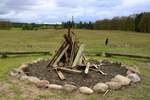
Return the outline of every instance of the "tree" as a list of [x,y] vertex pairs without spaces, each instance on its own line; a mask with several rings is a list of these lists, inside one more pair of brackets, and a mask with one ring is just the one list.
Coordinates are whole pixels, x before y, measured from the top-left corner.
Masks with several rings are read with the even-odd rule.
[[139,24],[141,20],[141,18],[143,15],[143,13],[139,14],[138,14],[135,19],[135,31],[140,32],[140,29]]
[[0,21],[0,29],[10,29],[11,27],[11,23],[8,21]]
[[150,13],[143,13],[143,15],[141,17],[140,21],[138,25],[138,28],[140,32],[150,32]]

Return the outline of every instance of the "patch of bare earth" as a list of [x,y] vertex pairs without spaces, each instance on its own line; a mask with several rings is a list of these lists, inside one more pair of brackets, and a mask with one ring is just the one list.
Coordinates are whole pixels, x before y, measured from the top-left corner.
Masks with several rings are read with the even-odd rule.
[[7,99],[11,99],[9,98],[14,99],[15,97],[15,92],[14,94],[13,90],[10,89],[10,84],[0,81],[0,98],[3,99],[4,99],[4,97]]
[[[21,99],[26,100],[35,100],[39,98],[41,99],[39,100],[71,100],[69,99],[70,97],[66,95],[64,95],[66,94],[62,91],[46,89],[38,88],[33,84],[28,81],[21,81],[15,78],[9,77],[9,83],[0,82],[0,93],[4,94],[3,95],[4,100],[21,100],[19,99],[23,100]],[[20,92],[17,95],[16,91]],[[15,88],[10,88],[13,86]]]
[[[118,74],[122,75],[126,75],[127,70],[124,66],[123,68],[120,63],[115,63],[105,62],[101,63],[104,64],[99,67],[99,69],[100,69],[104,72],[108,74],[109,75],[102,75],[101,73],[94,71],[90,70],[88,74],[89,75],[82,74],[84,73],[79,74],[73,73],[75,74],[71,73],[68,73],[63,71],[63,73],[66,78],[66,79],[62,81],[63,80],[60,80],[57,74],[53,68],[48,68],[51,70],[48,70],[47,65],[48,65],[48,61],[40,61],[40,62],[32,64],[31,63],[28,67],[28,75],[30,76],[34,76],[39,78],[40,79],[47,80],[51,83],[55,84],[59,84],[64,85],[65,83],[72,84],[73,84],[79,87],[82,86],[84,86],[93,87],[96,83],[101,82],[105,82],[109,81],[115,76]],[[86,68],[80,69],[78,70],[82,70]]]

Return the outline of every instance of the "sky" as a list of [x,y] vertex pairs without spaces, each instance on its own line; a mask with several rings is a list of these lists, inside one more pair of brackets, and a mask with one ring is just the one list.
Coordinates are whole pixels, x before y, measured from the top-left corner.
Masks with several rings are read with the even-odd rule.
[[66,21],[71,20],[72,16],[74,16],[74,20],[75,22],[84,21],[90,21],[94,22],[94,21],[107,18],[108,19],[112,18],[116,16],[126,16],[142,12],[150,12],[150,0],[0,0],[0,19],[1,19],[18,22],[38,23],[60,23]]

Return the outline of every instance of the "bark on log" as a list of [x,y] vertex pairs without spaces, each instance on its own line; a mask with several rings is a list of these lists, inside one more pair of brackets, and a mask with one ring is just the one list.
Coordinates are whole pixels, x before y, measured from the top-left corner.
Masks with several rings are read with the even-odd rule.
[[21,55],[28,54],[50,54],[50,52],[48,51],[42,51],[44,52],[40,51],[42,52],[0,52],[0,55],[4,55],[2,54],[9,55],[20,55],[23,54]]

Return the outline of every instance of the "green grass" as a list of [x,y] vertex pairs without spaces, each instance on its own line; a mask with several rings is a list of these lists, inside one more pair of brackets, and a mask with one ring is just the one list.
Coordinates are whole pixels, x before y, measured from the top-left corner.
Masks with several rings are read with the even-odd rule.
[[[75,30],[75,31],[77,34],[77,36],[80,40],[82,42],[86,45],[86,51],[92,51],[90,52],[97,51],[105,51],[120,52],[131,53],[142,55],[149,55],[150,57],[150,34],[146,33],[127,32],[123,31],[107,31],[101,30],[103,31],[95,30]],[[66,33],[67,30],[56,30],[50,29],[52,30],[43,30],[33,31],[13,30],[0,30],[0,51],[36,51],[47,50],[54,51],[56,47],[60,46],[59,45],[63,40],[63,34]],[[106,48],[104,44],[106,37],[110,38],[109,39],[109,44]]]
[[37,56],[33,55],[35,56],[17,56],[11,57],[0,59],[0,80],[5,80],[8,78],[6,77],[8,73],[11,69],[19,67],[22,63],[29,62],[35,60],[40,57],[44,58],[48,58],[48,56]]
[[[85,50],[90,52],[105,51],[118,52],[122,52],[132,54],[134,54],[150,56],[150,34],[144,33],[129,32],[119,31],[108,31],[100,30],[102,31],[97,30],[91,31],[93,30],[75,30],[80,41],[82,42],[86,45],[86,49]],[[121,91],[110,91],[106,97],[104,97],[100,94],[96,94],[88,96],[81,95],[81,97],[76,97],[80,94],[75,95],[71,94],[67,94],[62,92],[54,92],[53,94],[45,93],[40,94],[35,97],[35,100],[40,100],[43,98],[61,100],[149,100],[150,98],[150,74],[149,76],[150,68],[150,62],[146,60],[142,59],[136,59],[124,57],[119,57],[107,58],[91,56],[90,58],[98,59],[99,60],[106,59],[114,61],[120,61],[127,64],[131,65],[135,65],[140,69],[141,73],[142,81],[138,86],[134,87],[126,88]],[[56,49],[63,40],[63,34],[67,31],[65,30],[48,30],[28,31],[18,30],[12,29],[14,30],[0,30],[0,51],[41,51],[48,50],[52,52]],[[15,99],[18,100],[23,99],[22,94],[23,96],[23,92],[17,84],[14,84],[10,82],[8,75],[9,71],[13,69],[13,68],[17,68],[21,63],[28,62],[39,58],[39,57],[43,58],[47,58],[46,59],[50,57],[49,55],[32,55],[28,56],[22,55],[24,56],[13,56],[6,58],[0,59],[0,82],[6,82],[4,83],[10,84],[10,90],[12,90],[16,95]],[[0,90],[0,98],[2,98],[2,100],[7,100],[7,95],[4,95]],[[107,36],[110,39],[109,44],[106,48],[104,42]]]

